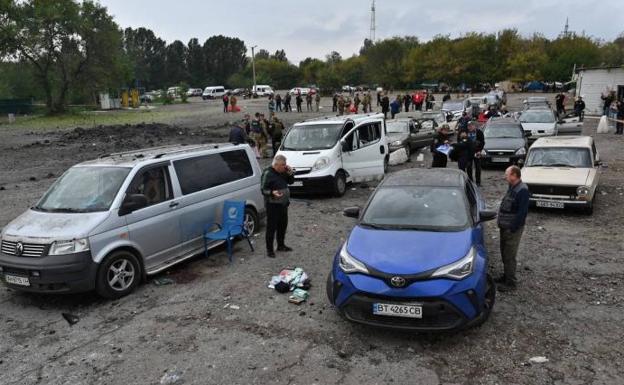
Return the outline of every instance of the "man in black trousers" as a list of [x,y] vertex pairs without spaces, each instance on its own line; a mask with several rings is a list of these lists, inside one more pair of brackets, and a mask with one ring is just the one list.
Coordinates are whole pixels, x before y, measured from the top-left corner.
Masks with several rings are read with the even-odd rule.
[[282,155],[277,155],[273,160],[272,165],[264,170],[261,181],[261,190],[264,197],[267,214],[267,224],[266,237],[267,257],[271,258],[275,258],[274,245],[275,235],[277,232],[277,251],[289,252],[293,249],[285,245],[285,235],[288,223],[288,210],[290,194],[288,185],[294,183],[294,171],[286,162],[286,158]]

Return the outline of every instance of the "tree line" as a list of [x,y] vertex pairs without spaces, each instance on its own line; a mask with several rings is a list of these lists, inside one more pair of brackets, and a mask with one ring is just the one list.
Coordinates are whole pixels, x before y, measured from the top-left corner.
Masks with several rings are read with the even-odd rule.
[[[185,43],[178,40],[168,43],[148,28],[119,28],[105,7],[93,1],[0,0],[0,98],[33,98],[44,101],[50,112],[63,112],[69,103],[93,103],[101,90],[118,90],[125,87],[140,87],[146,90],[161,89],[181,84],[202,88],[209,85],[222,85],[232,88],[249,88],[252,83],[251,57],[244,42],[236,37],[213,36],[202,42],[196,37]],[[574,34],[549,39],[540,34],[524,37],[513,28],[493,33],[470,32],[455,38],[441,34],[426,42],[412,36],[395,37],[373,42],[365,39],[357,55],[345,59],[337,52],[331,52],[322,59],[308,58],[295,64],[289,61],[283,49],[273,53],[261,48],[255,55],[257,82],[281,89],[313,84],[327,90],[336,89],[343,85],[376,85],[388,88],[414,88],[426,82],[443,82],[452,86],[473,86],[504,80],[523,82],[534,80],[555,81],[569,81],[574,66],[624,65],[624,33],[611,42]]]

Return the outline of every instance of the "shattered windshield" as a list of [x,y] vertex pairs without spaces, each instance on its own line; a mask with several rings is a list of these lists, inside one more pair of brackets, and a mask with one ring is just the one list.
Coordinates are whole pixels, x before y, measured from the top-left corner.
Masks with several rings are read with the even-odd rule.
[[306,151],[313,150],[330,149],[337,143],[343,124],[317,124],[313,125],[307,125],[293,126],[288,132],[284,140],[282,149],[288,151]]
[[568,167],[591,168],[593,163],[589,149],[585,148],[559,147],[552,147],[548,148],[534,148],[530,150],[526,163],[526,167],[537,167],[541,166],[546,167]]
[[387,121],[386,124],[388,133],[409,133],[408,123],[404,121]]
[[530,110],[523,112],[520,116],[520,121],[523,123],[555,123],[555,118],[553,112],[549,110],[546,109],[542,110]]
[[63,174],[53,185],[34,208],[39,211],[54,212],[86,212],[107,211],[110,207],[126,177],[132,169],[124,167],[73,167]]

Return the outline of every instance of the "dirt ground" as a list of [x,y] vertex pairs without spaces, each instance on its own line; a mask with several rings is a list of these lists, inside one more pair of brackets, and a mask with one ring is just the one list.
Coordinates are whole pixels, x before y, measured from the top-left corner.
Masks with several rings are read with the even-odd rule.
[[[624,237],[619,229],[624,221],[624,138],[608,134],[595,136],[604,165],[594,215],[531,210],[520,250],[519,289],[512,293],[499,293],[492,317],[480,328],[452,334],[409,334],[370,328],[345,322],[333,311],[325,296],[324,283],[334,255],[355,222],[340,213],[344,207],[364,204],[373,186],[354,185],[342,199],[307,195],[293,200],[287,242],[296,251],[269,259],[264,256],[262,228],[256,239],[259,251],[252,253],[244,242],[236,243],[234,264],[229,265],[223,248],[212,252],[209,258],[199,256],[160,275],[172,278],[176,284],[157,286],[153,276],[133,294],[117,301],[102,300],[93,294],[58,296],[23,294],[0,288],[0,384],[401,384],[624,384],[624,264]],[[171,143],[219,142],[226,139],[228,122],[241,117],[222,113],[220,101],[169,106],[176,121],[128,126],[33,130],[0,126],[0,227],[31,206],[67,167],[105,153]],[[287,266],[300,266],[311,276],[313,284],[309,301],[299,306],[287,303],[287,297],[267,288],[269,278]],[[506,189],[502,169],[485,170],[482,188],[490,206],[496,206]],[[487,242],[492,273],[498,275],[502,270],[495,224],[488,223]],[[331,111],[331,99],[323,99],[321,113],[281,114],[287,124]],[[266,100],[241,101],[245,112],[266,110]],[[426,167],[430,162],[430,153],[424,150],[425,162],[415,161],[391,168],[391,172],[408,167]],[[79,322],[71,327],[60,314],[69,313],[79,316]],[[524,95],[510,95],[509,107],[517,110]],[[594,135],[597,120],[586,118],[585,133]],[[545,356],[549,362],[530,363],[530,357]]]

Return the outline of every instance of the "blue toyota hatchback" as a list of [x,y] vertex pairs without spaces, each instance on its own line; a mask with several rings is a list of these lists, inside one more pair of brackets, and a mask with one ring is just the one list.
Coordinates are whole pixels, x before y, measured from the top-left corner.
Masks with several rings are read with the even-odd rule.
[[484,243],[483,222],[496,218],[496,212],[488,211],[478,188],[463,171],[448,169],[410,169],[388,175],[370,197],[365,208],[352,207],[344,210],[345,215],[358,218],[357,224],[335,256],[332,269],[327,281],[327,293],[329,300],[344,317],[351,321],[377,326],[401,329],[434,331],[453,330],[479,325],[489,317],[495,300],[496,287],[488,273],[488,258]]

